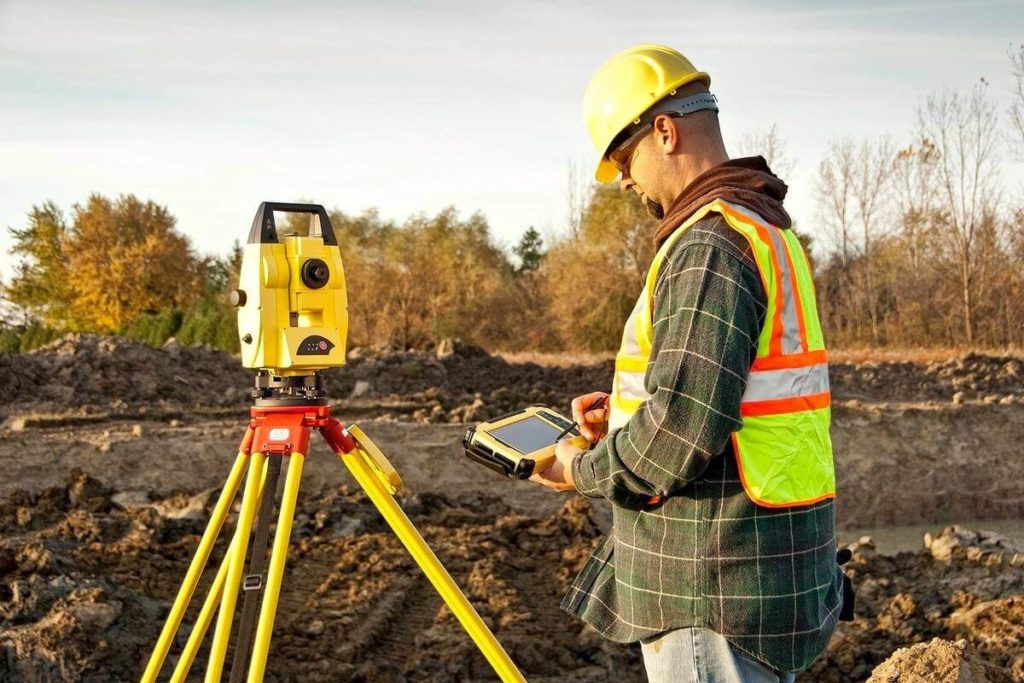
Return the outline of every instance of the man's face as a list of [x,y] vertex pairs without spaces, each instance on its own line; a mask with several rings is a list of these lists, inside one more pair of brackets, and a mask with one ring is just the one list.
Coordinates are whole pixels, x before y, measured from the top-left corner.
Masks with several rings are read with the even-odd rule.
[[652,126],[644,129],[625,142],[618,148],[609,154],[609,158],[622,174],[620,186],[623,191],[633,191],[639,196],[646,211],[653,217],[660,220],[664,217],[664,205],[651,196],[657,191],[659,174],[658,151]]

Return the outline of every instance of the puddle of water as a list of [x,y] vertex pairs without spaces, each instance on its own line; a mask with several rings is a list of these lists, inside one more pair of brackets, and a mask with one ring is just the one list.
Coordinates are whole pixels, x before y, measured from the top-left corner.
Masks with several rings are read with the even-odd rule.
[[1024,520],[984,520],[914,525],[865,528],[843,530],[839,532],[840,547],[853,542],[864,536],[870,536],[874,541],[879,552],[885,554],[893,554],[903,551],[916,551],[924,548],[923,539],[924,534],[929,532],[934,536],[940,533],[944,527],[955,524],[970,529],[980,531],[991,531],[1007,537],[1013,544],[1024,547]]

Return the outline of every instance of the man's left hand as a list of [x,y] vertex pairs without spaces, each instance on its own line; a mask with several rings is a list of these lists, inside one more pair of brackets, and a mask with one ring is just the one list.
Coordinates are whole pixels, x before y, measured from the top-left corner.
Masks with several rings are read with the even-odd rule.
[[541,472],[536,472],[528,479],[559,492],[576,490],[572,477],[572,462],[576,456],[585,451],[570,444],[568,439],[563,439],[556,444],[555,453],[555,460],[549,468]]

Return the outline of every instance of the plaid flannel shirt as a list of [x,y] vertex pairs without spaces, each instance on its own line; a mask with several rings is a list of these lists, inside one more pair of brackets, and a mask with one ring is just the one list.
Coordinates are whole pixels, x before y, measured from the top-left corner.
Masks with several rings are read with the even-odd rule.
[[[765,318],[766,297],[749,244],[719,216],[712,214],[693,225],[669,252],[656,282],[653,321],[653,346],[644,384],[650,397],[622,428],[611,432],[595,449],[577,457],[572,466],[576,488],[585,496],[610,500],[613,512],[613,529],[599,544],[563,599],[562,609],[586,621],[611,640],[630,643],[681,627],[705,626],[723,635],[736,647],[779,671],[802,671],[823,651],[835,627],[841,602],[841,575],[836,560],[834,500],[803,507],[774,509],[756,506],[742,488],[729,434],[741,427],[740,402]],[[652,496],[667,496],[661,505],[646,505]]]

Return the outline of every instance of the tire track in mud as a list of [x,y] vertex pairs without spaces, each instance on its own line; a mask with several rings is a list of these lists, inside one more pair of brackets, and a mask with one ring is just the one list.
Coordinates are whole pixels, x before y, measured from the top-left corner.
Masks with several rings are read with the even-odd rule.
[[[376,660],[392,663],[402,671],[409,670],[419,649],[416,645],[417,637],[434,624],[437,619],[442,600],[425,577],[417,576],[406,581],[406,586],[389,607],[390,614],[383,618],[382,628],[376,638],[372,638],[368,646],[373,648],[373,655]],[[371,612],[371,620],[376,616]]]

